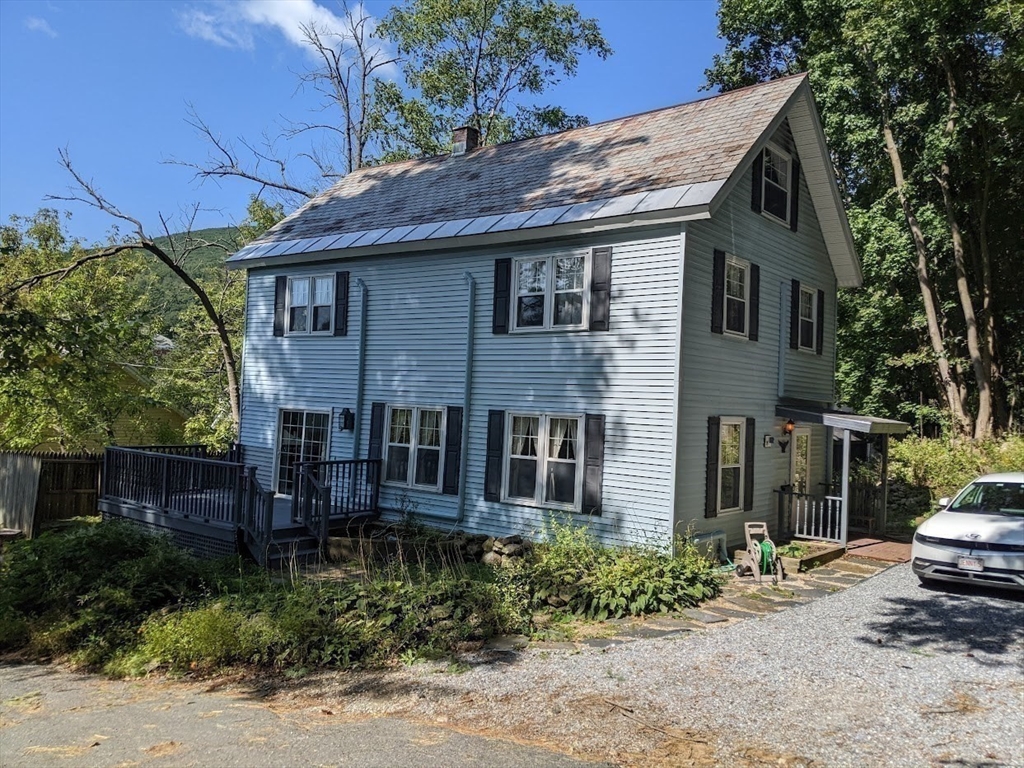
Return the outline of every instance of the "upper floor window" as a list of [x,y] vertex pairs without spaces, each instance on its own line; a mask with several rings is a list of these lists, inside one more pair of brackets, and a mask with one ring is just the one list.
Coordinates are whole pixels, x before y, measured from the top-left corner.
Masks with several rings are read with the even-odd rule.
[[544,258],[522,258],[513,261],[514,294],[513,319],[513,329],[517,331],[556,328],[584,328],[588,317],[587,260],[584,256],[552,256]]
[[334,275],[320,275],[316,276],[289,278],[287,304],[287,333],[315,333],[332,334],[332,323],[334,304]]
[[779,149],[770,145],[765,147],[763,154],[762,195],[762,211],[785,223],[790,224],[790,208],[791,156]]
[[798,345],[801,350],[815,351],[817,335],[816,329],[817,319],[817,293],[814,289],[801,285],[799,297],[799,338]]
[[734,257],[727,256],[725,266],[724,330],[728,333],[744,336],[748,335],[749,277],[749,264]]
[[506,428],[506,462],[503,498],[512,501],[519,501],[556,509],[579,510],[581,505],[582,478],[580,449],[581,418],[577,416],[562,416],[508,413]]
[[387,430],[387,439],[384,458],[384,481],[389,483],[431,490],[439,490],[441,482],[441,466],[445,427],[445,410],[440,408],[429,408],[392,406],[388,409]]

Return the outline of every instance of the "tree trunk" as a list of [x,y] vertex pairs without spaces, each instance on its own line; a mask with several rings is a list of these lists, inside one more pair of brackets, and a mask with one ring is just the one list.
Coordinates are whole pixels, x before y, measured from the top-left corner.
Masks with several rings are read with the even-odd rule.
[[140,241],[141,247],[152,254],[172,270],[198,298],[206,314],[215,327],[220,344],[222,357],[225,367],[228,381],[227,388],[236,439],[240,437],[240,393],[237,364],[230,337],[223,319],[217,311],[205,290],[172,258],[151,240],[144,239]]
[[[946,216],[952,242],[958,296],[966,325],[966,340],[978,390],[978,411],[975,419],[974,440],[981,440],[991,436],[992,420],[991,395],[992,391],[990,365],[983,357],[977,319],[967,277],[963,237],[956,214],[950,181],[951,170],[947,159],[941,162],[938,181],[942,194]],[[944,57],[940,57],[947,79],[949,108],[945,135],[950,138],[955,134],[958,109],[957,93],[952,72]]]
[[972,425],[964,409],[958,382],[954,380],[943,337],[939,324],[938,303],[935,290],[929,275],[927,249],[922,228],[906,193],[902,163],[887,114],[883,108],[883,133],[887,152],[893,169],[895,189],[914,242],[917,259],[916,272],[926,315],[928,336],[936,361],[938,376],[953,422],[954,432],[971,435]]

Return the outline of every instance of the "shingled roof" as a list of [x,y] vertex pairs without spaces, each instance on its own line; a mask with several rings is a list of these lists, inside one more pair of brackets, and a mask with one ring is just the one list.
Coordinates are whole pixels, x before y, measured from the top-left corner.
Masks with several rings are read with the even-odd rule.
[[527,140],[479,148],[458,156],[439,156],[358,169],[310,201],[228,260],[235,266],[249,266],[304,254],[518,231],[557,224],[666,211],[703,209],[703,218],[718,194],[750,159],[802,89],[810,98],[804,74],[728,92],[701,100]]

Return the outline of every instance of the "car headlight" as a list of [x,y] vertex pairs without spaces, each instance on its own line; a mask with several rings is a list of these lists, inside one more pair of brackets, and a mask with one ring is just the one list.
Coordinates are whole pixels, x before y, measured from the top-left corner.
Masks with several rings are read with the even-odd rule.
[[936,545],[944,543],[944,540],[940,538],[925,535],[919,532],[915,532],[914,536],[914,540],[920,543]]

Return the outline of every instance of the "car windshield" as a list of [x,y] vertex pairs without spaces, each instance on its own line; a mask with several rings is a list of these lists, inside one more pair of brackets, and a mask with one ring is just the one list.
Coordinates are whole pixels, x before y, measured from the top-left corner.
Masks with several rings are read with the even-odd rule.
[[1019,515],[1024,516],[1024,483],[1008,482],[975,482],[968,486],[949,506],[950,511],[965,512],[974,512],[990,514]]

